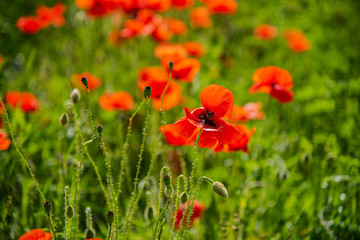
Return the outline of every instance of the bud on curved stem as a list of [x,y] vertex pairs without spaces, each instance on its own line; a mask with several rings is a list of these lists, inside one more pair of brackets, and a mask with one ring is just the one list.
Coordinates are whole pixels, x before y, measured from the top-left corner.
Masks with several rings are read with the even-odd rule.
[[100,137],[102,135],[103,127],[102,125],[98,125],[97,128],[97,130]]
[[60,125],[62,125],[64,127],[69,122],[69,118],[67,114],[65,113],[64,113],[60,116],[59,121]]
[[110,226],[111,225],[112,225],[114,218],[114,212],[113,211],[109,211],[105,214],[107,215],[107,220]]
[[212,185],[212,187],[213,191],[219,195],[220,196],[224,198],[228,198],[228,193],[226,188],[222,183],[218,182],[214,182]]
[[51,202],[47,200],[46,200],[44,204],[44,208],[47,215],[49,216],[51,212],[51,207],[52,209],[51,204]]
[[80,100],[81,96],[79,91],[76,87],[75,90],[74,88],[70,95],[70,98],[75,105],[79,100]]
[[86,88],[89,89],[88,82],[88,81],[86,77],[82,77],[81,81]]
[[150,86],[146,86],[144,89],[144,97],[145,99],[150,98],[152,92],[152,88]]

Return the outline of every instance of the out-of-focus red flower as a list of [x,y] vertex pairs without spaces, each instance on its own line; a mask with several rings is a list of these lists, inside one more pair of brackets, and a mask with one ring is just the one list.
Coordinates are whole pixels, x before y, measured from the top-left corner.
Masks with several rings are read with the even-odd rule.
[[64,25],[65,24],[65,20],[63,16],[64,13],[66,8],[63,4],[59,2],[54,5],[55,6],[51,8],[41,5],[39,6],[36,11],[39,18],[42,23],[43,23],[44,27],[46,27],[52,24],[58,27],[60,27]]
[[160,12],[164,12],[169,10],[171,8],[172,4],[171,0],[146,0],[146,4],[145,4],[147,9],[149,9]]
[[245,122],[249,120],[258,119],[260,120],[264,118],[266,116],[265,115],[262,111],[261,113],[262,104],[259,102],[254,103],[250,102],[252,103],[248,103],[243,106],[234,106],[233,111],[232,118],[231,116],[231,121],[236,122],[240,121],[241,122]]
[[107,111],[115,111],[113,110],[126,111],[132,109],[134,106],[134,102],[132,96],[128,93],[124,91],[119,91],[117,92],[111,93],[107,93],[103,95],[99,98],[99,103],[100,107]]
[[196,138],[199,131],[194,131],[193,135],[188,138],[184,138],[184,137],[179,135],[171,128],[169,124],[168,124],[164,126],[164,132],[162,127],[160,127],[160,131],[163,131],[163,134],[166,142],[170,145],[177,146],[192,145],[194,142]]
[[303,52],[308,50],[311,48],[311,44],[306,38],[303,32],[299,30],[293,29],[289,30],[287,30],[284,32],[284,36],[286,39],[290,48],[294,51],[297,52]]
[[[147,86],[149,86],[153,89],[150,97],[153,99],[153,105],[156,110],[161,110],[161,96],[167,84],[169,77],[167,72],[163,68],[159,67],[147,67],[140,70],[138,78],[138,86],[141,91]],[[180,85],[173,81],[171,81],[165,93],[163,102],[165,111],[174,107],[180,103],[182,99],[182,89]]]
[[193,6],[195,1],[193,0],[172,0],[172,3],[174,7],[180,10],[186,9],[191,7]]
[[103,17],[107,15],[112,12],[119,7],[120,3],[119,4],[119,0],[75,0],[75,4],[78,8],[86,10],[88,15],[92,17],[98,18],[99,17]]
[[154,53],[155,56],[160,59],[166,59],[170,61],[175,61],[178,59],[186,58],[188,54],[187,51],[183,46],[184,45],[176,44],[175,44],[164,43],[160,44],[155,48]]
[[212,21],[210,17],[211,15],[211,13],[208,7],[197,7],[192,10],[190,14],[191,20],[191,26],[195,28],[208,28],[212,26]]
[[89,72],[85,72],[78,74],[74,74],[71,76],[71,80],[75,87],[83,89],[83,90],[87,90],[85,86],[83,84],[81,80],[84,77],[86,77],[88,81],[88,84],[89,90],[93,90],[97,88],[101,85],[101,79],[98,77]]
[[[191,199],[184,204],[178,207],[178,209],[175,216],[175,227],[176,229],[180,229],[181,220],[186,210],[187,206],[190,208],[193,202],[192,212],[189,223],[189,227],[191,227],[196,219],[202,218],[201,217],[205,208],[200,202]],[[184,218],[183,223],[183,227],[187,227],[186,226],[188,219],[189,213],[188,215],[189,210],[188,210]]]
[[165,68],[169,71],[169,66],[168,66],[170,61],[173,61],[173,66],[172,77],[180,81],[187,82],[192,82],[200,70],[201,65],[198,59],[192,58],[171,59],[163,58],[165,59],[161,59],[161,62],[164,68]]
[[205,1],[205,3],[208,7],[212,13],[217,14],[233,14],[237,11],[237,7],[238,5],[236,1],[237,0],[209,0]]
[[6,93],[6,102],[13,108],[15,108],[19,106],[21,108],[23,112],[34,112],[38,110],[39,106],[38,100],[36,98],[33,94],[27,92],[11,91]]
[[0,55],[0,65],[4,62],[4,58],[3,55]]
[[5,150],[7,150],[9,147],[11,143],[12,142],[8,139],[7,138],[7,134],[1,130],[0,131],[0,151]]
[[33,34],[37,32],[43,28],[44,26],[42,22],[38,17],[34,16],[30,16],[26,17],[20,17],[17,22],[16,25],[16,26],[22,33],[29,34]]
[[187,28],[185,23],[180,20],[179,20],[175,18],[167,18],[163,20],[167,24],[174,35],[185,35],[187,32]]
[[94,5],[96,0],[75,0],[75,3],[76,7],[81,8],[79,9],[83,9],[85,10],[90,8]]
[[258,69],[254,72],[253,77],[254,84],[249,88],[249,93],[253,94],[257,92],[268,93],[282,103],[287,103],[293,100],[293,92],[289,90],[291,90],[293,86],[293,81],[291,76],[289,72],[285,70],[275,66],[269,66],[263,67]]
[[254,36],[259,39],[270,40],[276,37],[277,35],[277,28],[271,25],[265,24],[261,24],[257,26],[254,31]]
[[242,151],[246,153],[248,153],[248,144],[251,138],[255,131],[255,128],[252,128],[250,131],[247,126],[240,124],[234,124],[235,128],[240,132],[242,133],[242,135],[238,140],[222,145],[221,144],[217,146],[214,150],[216,152],[224,151],[225,152]]
[[205,55],[206,51],[205,46],[200,43],[201,42],[194,41],[184,42],[183,46],[186,50],[189,55],[196,57],[201,57]]
[[44,231],[40,229],[34,229],[26,233],[19,238],[19,240],[51,240],[52,236],[52,233],[47,233]]
[[200,99],[203,106],[190,112],[186,106],[185,111],[186,116],[182,118],[170,126],[174,132],[185,138],[191,137],[198,128],[202,128],[198,144],[199,148],[206,148],[213,149],[220,145],[231,143],[241,138],[242,133],[235,128],[232,124],[230,124],[222,119],[229,119],[231,116],[233,108],[234,97],[231,91],[221,86],[213,84],[203,89],[200,95]]
[[157,41],[162,42],[170,40],[173,36],[173,33],[170,28],[168,24],[164,22],[160,23],[155,30],[152,35]]

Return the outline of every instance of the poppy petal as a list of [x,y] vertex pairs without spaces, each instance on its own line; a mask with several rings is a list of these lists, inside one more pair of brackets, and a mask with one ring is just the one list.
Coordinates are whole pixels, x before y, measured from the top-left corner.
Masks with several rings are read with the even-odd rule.
[[293,92],[286,89],[278,85],[274,85],[274,86],[271,90],[270,95],[275,98],[280,102],[283,103],[287,103],[293,100]]
[[227,119],[231,118],[232,111],[233,109],[234,97],[232,92],[228,89],[224,87],[217,85],[213,84],[213,85],[208,86],[203,89],[200,95],[201,102],[203,107],[209,111],[215,113],[214,117],[219,118],[223,118]]
[[194,131],[198,128],[192,124],[184,117],[182,118],[173,124],[169,126],[169,130],[170,129],[174,132],[179,133],[177,134],[185,138],[189,138],[193,135]]
[[219,139],[218,133],[214,131],[207,131],[203,130],[201,133],[198,143],[199,148],[207,148],[212,149],[216,147],[218,143]]

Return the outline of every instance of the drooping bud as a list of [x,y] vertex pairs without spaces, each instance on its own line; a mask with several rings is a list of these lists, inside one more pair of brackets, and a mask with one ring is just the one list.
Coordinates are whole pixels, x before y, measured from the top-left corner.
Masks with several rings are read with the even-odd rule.
[[86,88],[88,89],[89,88],[88,83],[88,81],[86,77],[82,77],[81,80],[81,81]]
[[146,86],[144,89],[144,97],[145,99],[150,98],[152,92],[152,88],[150,86]]
[[73,103],[75,104],[80,100],[81,96],[79,91],[76,87],[75,90],[74,88],[70,95],[70,97]]
[[163,178],[164,183],[168,189],[169,188],[171,187],[170,184],[171,184],[170,181],[170,176],[168,175],[164,175]]
[[105,214],[107,215],[107,220],[110,226],[113,222],[114,220],[114,212],[113,211],[109,211]]
[[63,127],[69,122],[69,118],[67,114],[65,113],[64,113],[60,116],[59,121],[60,125],[64,126]]
[[70,205],[69,205],[66,210],[66,213],[67,217],[72,218],[74,215],[74,208]]
[[103,127],[102,125],[98,125],[97,127],[97,131],[98,131],[100,137],[102,135]]
[[188,201],[189,197],[187,192],[183,192],[180,196],[180,201],[183,205],[184,204]]
[[228,198],[228,193],[226,188],[222,183],[218,182],[214,182],[212,185],[212,187],[213,191],[219,195],[220,196],[224,198]]
[[44,208],[47,215],[50,215],[51,209],[51,202],[47,200],[46,200],[44,204]]
[[173,69],[173,64],[174,64],[171,60],[169,63],[169,70],[171,74]]

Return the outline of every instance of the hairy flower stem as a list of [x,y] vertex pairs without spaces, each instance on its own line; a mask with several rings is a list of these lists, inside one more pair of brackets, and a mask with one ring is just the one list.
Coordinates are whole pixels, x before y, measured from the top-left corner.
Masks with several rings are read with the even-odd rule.
[[174,211],[175,215],[173,219],[172,227],[170,233],[170,239],[173,239],[173,233],[175,226],[175,224],[177,216],[177,212],[179,203],[178,204],[180,192],[180,181],[182,178],[184,185],[184,189],[186,192],[187,186],[186,177],[183,175],[179,175],[177,179],[176,191],[175,202],[175,209]]
[[161,119],[160,123],[163,127],[164,129],[164,125],[166,124],[165,116],[164,105],[164,100],[165,94],[169,86],[172,79],[172,68],[170,68],[170,72],[169,77],[167,84],[164,89],[161,96]]
[[192,169],[189,181],[189,191],[192,191],[196,169],[198,158],[198,153],[199,149],[198,144],[199,140],[202,130],[201,128],[198,134],[197,138],[195,142],[194,151],[194,158],[192,166]]
[[157,209],[157,213],[161,212],[160,211],[161,201],[162,188],[163,178],[164,171],[167,170],[169,175],[170,175],[171,171],[170,170],[167,166],[166,166],[162,167],[162,168],[160,172],[160,180],[159,187],[158,198]]
[[30,166],[18,147],[17,143],[16,143],[14,135],[7,110],[1,98],[0,97],[0,101],[2,106],[4,110],[4,114],[6,119],[6,121],[11,137],[13,145],[20,158],[26,166],[29,172],[38,191],[40,195],[44,202],[46,201],[45,197],[39,186],[34,174],[31,169]]
[[87,87],[88,97],[88,103],[87,116],[90,122],[91,132],[91,140],[94,140],[96,138],[95,133],[95,126],[93,121],[92,112],[91,104],[92,102],[90,91],[89,87],[88,89]]
[[161,221],[159,220],[163,218],[162,217],[165,211],[168,207],[171,201],[170,195],[169,197],[166,204],[162,210],[158,217],[154,231],[153,240],[157,239],[156,238],[156,234],[159,222]]
[[56,238],[55,229],[54,231],[52,216],[51,217],[52,212],[51,211],[48,215],[48,219],[49,225],[53,234],[54,240],[58,239]]

